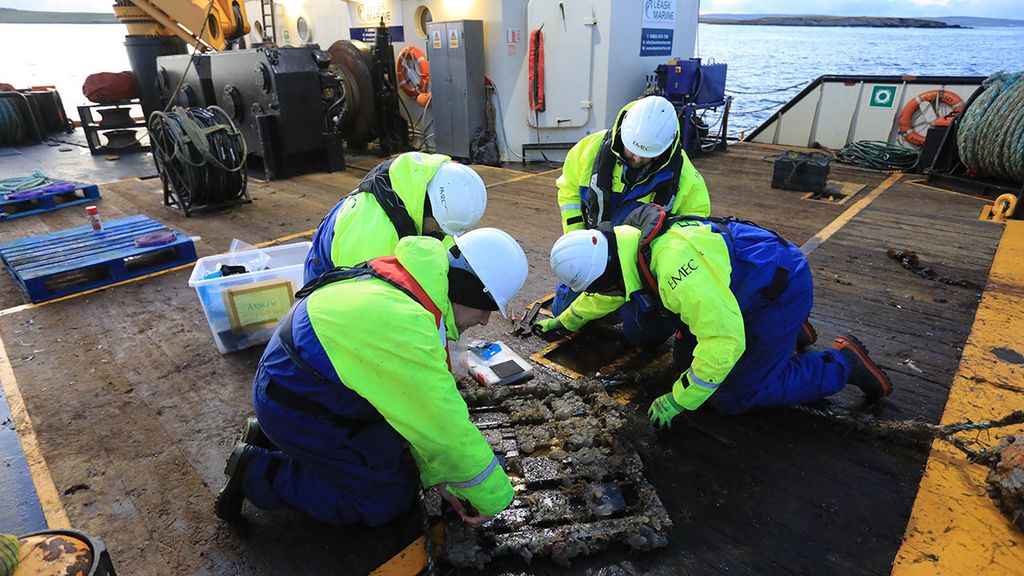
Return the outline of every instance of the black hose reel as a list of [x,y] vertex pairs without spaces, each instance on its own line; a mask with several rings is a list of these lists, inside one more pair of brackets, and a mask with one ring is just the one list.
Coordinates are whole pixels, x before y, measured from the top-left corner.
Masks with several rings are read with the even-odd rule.
[[205,108],[188,108],[176,107],[167,113],[156,111],[150,116],[149,129],[155,163],[164,188],[164,204],[182,209],[187,218],[193,209],[252,202],[247,190],[246,156],[247,150],[245,140],[230,115],[217,105]]

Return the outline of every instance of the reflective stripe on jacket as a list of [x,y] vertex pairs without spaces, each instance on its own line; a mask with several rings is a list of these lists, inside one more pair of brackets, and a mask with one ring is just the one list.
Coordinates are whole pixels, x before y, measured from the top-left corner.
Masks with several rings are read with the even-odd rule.
[[[338,415],[364,417],[367,409],[379,414],[409,443],[425,487],[448,482],[450,491],[472,503],[482,514],[496,514],[512,501],[513,491],[504,470],[495,464],[495,455],[478,429],[470,422],[468,410],[447,367],[447,356],[434,315],[404,292],[386,282],[368,275],[325,285],[308,296],[303,307],[297,308],[294,320],[295,347],[318,372],[338,379],[337,387],[333,389],[283,359],[268,368],[273,380],[337,412],[362,407],[362,413]],[[440,240],[415,236],[403,239],[396,247],[395,256],[442,313],[446,332],[452,339],[459,338],[447,292],[448,257]],[[277,343],[275,337],[265,355]]]
[[[651,242],[651,270],[657,281],[659,294],[649,296],[659,299],[662,306],[690,330],[697,340],[693,362],[673,386],[674,399],[688,409],[697,409],[727,377],[745,350],[746,342],[744,316],[755,314],[771,302],[763,296],[765,289],[773,285],[780,269],[790,271],[807,263],[798,248],[769,231],[748,224],[736,222],[720,225],[699,221],[684,221],[673,225]],[[630,226],[617,226],[615,232],[626,295],[621,297],[584,293],[558,318],[567,329],[576,330],[588,322],[613,312],[627,300],[646,294],[637,269],[637,253],[640,231]]]

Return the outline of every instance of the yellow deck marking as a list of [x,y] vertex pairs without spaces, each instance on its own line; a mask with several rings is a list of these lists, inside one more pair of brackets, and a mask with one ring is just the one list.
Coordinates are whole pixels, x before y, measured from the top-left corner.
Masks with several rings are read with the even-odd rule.
[[520,174],[532,174],[524,170],[513,169],[501,166],[489,166],[482,166],[488,170],[498,170]]
[[810,253],[833,235],[854,217],[868,206],[872,201],[902,178],[902,173],[893,173],[877,187],[847,209],[828,225],[805,243],[801,248],[805,255]]
[[561,167],[537,173],[527,173],[517,177],[487,185],[487,188],[490,188],[503,185],[517,182],[539,176],[550,174],[554,172],[561,172]]
[[965,198],[973,199],[983,203],[991,202],[992,198],[985,198],[953,190],[938,187],[928,184],[926,180],[922,179],[912,180],[904,182],[907,184],[926,189],[956,195]]
[[[114,287],[121,286],[147,279],[164,275],[173,272],[193,267],[195,263],[188,263],[174,267],[100,287],[69,295],[44,302],[19,305],[0,311],[0,317],[51,304],[88,295]],[[315,233],[316,229],[311,229],[306,231],[255,244],[256,247],[262,247],[283,242],[300,237],[309,236]]]
[[21,445],[23,453],[28,464],[43,513],[49,528],[67,528],[71,526],[58,492],[39,446],[31,420],[28,413],[3,342],[0,339],[0,380]]
[[[368,576],[416,576],[425,568],[427,559],[424,536],[420,536],[392,558],[371,572]],[[436,550],[443,548],[444,538],[444,525],[439,521],[431,529],[436,555]]]
[[565,376],[575,379],[583,379],[583,375],[566,367],[547,359],[545,355],[562,345],[568,342],[573,336],[571,336],[554,341],[546,347],[530,356],[531,360]]
[[[564,337],[558,339],[552,342],[547,346],[531,355],[531,360],[567,377],[575,379],[583,379],[583,375],[551,360],[545,357],[549,353],[563,345],[568,343],[577,336],[581,332],[575,332]],[[554,297],[554,292],[534,302],[531,305],[537,304],[546,300]]]
[[[988,574],[1021,574],[1024,569],[1024,536],[985,494],[987,467],[967,463],[963,453],[944,442],[934,441],[902,544],[896,556],[892,576],[930,576]],[[999,386],[1024,382],[1024,364],[999,359],[994,351],[1012,357],[1024,354],[1024,266],[1024,222],[1008,221],[992,265],[990,275],[940,422],[945,423],[994,419],[1024,408],[1024,394]],[[994,445],[1004,435],[1024,433],[1023,426],[996,430],[978,435],[961,435],[966,440],[977,439],[983,442],[978,448]]]
[[[571,341],[579,332],[558,339],[552,342],[548,345],[530,356],[531,360],[567,377],[575,379],[583,378],[583,375],[544,357],[549,353],[562,345]],[[555,297],[555,293],[550,293],[526,305],[527,309],[540,304]],[[546,307],[545,311],[550,312]]]
[[862,191],[865,186],[864,184],[850,182],[836,181],[830,181],[829,184],[839,184],[839,189],[837,192],[843,196],[839,201],[834,201],[827,199],[815,199],[816,195],[828,196],[834,199],[834,195],[829,191],[821,193],[812,192],[808,192],[801,196],[801,200],[809,200],[836,205],[844,205]]
[[141,178],[137,176],[132,176],[130,177],[122,178],[112,181],[105,182],[96,184],[99,186],[107,186],[118,183],[122,182],[133,181],[141,181]]
[[255,244],[256,247],[262,247],[282,243],[290,240],[307,236],[312,236],[318,230],[314,228],[301,232],[292,234],[260,243]]
[[[40,448],[10,362],[1,339],[0,341],[0,380],[31,474],[49,528],[59,528],[70,527],[70,523]],[[99,288],[41,303],[21,305],[0,311],[0,317],[49,304],[93,293],[104,289],[158,276],[191,267],[190,263]],[[256,244],[257,248],[313,234],[316,229],[306,231]]]

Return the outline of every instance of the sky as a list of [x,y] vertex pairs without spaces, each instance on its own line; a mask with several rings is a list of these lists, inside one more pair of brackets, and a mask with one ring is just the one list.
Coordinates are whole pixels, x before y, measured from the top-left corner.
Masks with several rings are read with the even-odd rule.
[[[812,2],[795,3],[790,0],[701,0],[701,13],[792,13],[836,15],[891,16],[920,17],[951,16],[965,16],[1024,19],[1024,1],[1020,0],[819,0]],[[60,11],[110,12],[113,2],[109,0],[0,0],[0,7],[6,7],[30,10]]]

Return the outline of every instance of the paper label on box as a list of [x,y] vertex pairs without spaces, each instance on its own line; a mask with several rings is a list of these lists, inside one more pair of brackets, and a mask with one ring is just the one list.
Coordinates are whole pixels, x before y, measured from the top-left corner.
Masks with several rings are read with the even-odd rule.
[[233,331],[249,331],[275,325],[287,312],[293,303],[295,287],[289,279],[273,279],[267,281],[226,288],[224,293],[225,305]]

